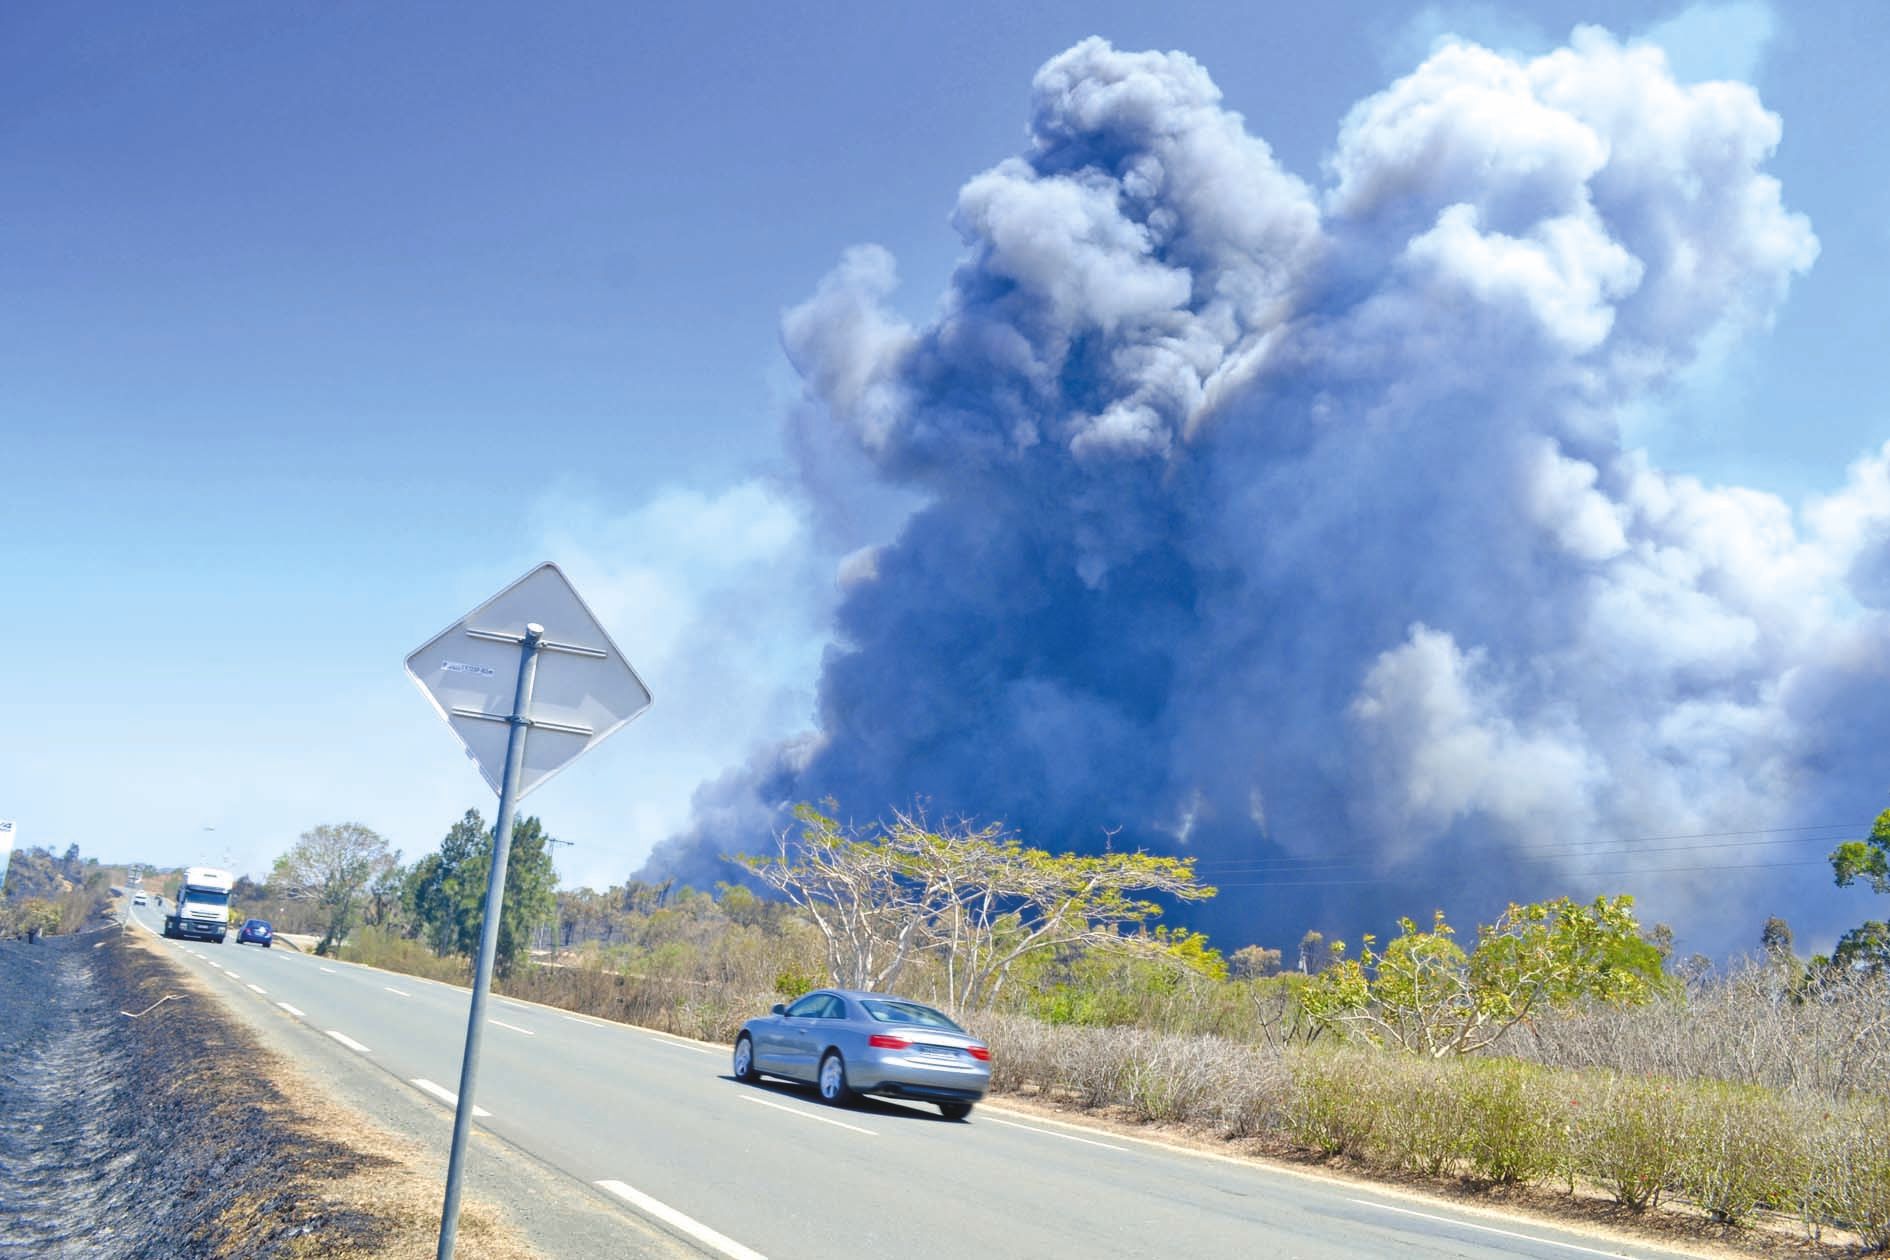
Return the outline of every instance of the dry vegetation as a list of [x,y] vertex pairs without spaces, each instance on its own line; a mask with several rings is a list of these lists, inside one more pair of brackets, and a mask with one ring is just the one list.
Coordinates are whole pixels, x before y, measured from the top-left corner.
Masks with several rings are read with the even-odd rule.
[[[202,1000],[158,1007],[136,1031],[165,1050],[148,1054],[139,1094],[146,1107],[174,1106],[180,1126],[193,1117],[231,1137],[231,1151],[217,1163],[216,1183],[232,1190],[226,1198],[198,1195],[202,1254],[226,1256],[276,1255],[284,1260],[341,1255],[371,1260],[421,1260],[436,1254],[441,1190],[433,1158],[413,1143],[389,1133],[334,1103],[283,1058],[262,1048],[249,1033],[222,1015],[199,979],[154,965],[159,952],[148,937],[132,936],[127,940],[148,962],[137,965],[141,987],[155,994],[187,988]],[[487,1260],[528,1260],[536,1254],[489,1204],[469,1200],[462,1205],[459,1255]],[[205,1021],[212,1023],[218,1054],[241,1054],[247,1070],[233,1076],[213,1056],[189,1052],[205,1045]],[[253,1137],[261,1149],[238,1149]]]
[[[996,1008],[968,1017],[994,1048],[994,1091],[1117,1120],[1179,1126],[1278,1155],[1509,1196],[1527,1191],[1586,1203],[1598,1194],[1632,1217],[1678,1208],[1661,1219],[1737,1243],[1755,1222],[1785,1223],[1807,1250],[1890,1249],[1890,985],[1883,977],[1816,975],[1790,960],[1753,961],[1711,981],[1671,986],[1643,1006],[1587,1006],[1536,1017],[1486,1053],[1433,1060],[1346,1041],[1308,1021],[1296,1002],[1303,975],[1238,978],[1156,957],[1125,957],[1070,951],[1021,972]],[[507,995],[708,1040],[729,1041],[743,1018],[826,980],[822,941],[790,911],[729,890],[721,901],[691,893],[620,916],[607,947],[595,942],[545,957],[499,984]],[[363,932],[348,957],[433,974],[455,963],[389,933]],[[904,972],[901,989],[944,1005],[945,983],[934,960],[918,958]]]

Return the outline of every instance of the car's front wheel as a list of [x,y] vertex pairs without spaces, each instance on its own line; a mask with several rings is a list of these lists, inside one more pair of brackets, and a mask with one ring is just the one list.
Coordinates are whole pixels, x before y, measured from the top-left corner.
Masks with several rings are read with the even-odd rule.
[[854,1094],[847,1081],[844,1061],[838,1051],[829,1051],[821,1061],[818,1078],[818,1087],[820,1095],[825,1102],[835,1106],[847,1106],[853,1101]]
[[732,1070],[735,1079],[743,1083],[752,1083],[759,1079],[759,1074],[754,1070],[752,1040],[746,1033],[738,1037],[733,1051]]
[[972,1104],[964,1102],[940,1102],[938,1106],[943,1119],[950,1121],[961,1121],[967,1118],[972,1110]]

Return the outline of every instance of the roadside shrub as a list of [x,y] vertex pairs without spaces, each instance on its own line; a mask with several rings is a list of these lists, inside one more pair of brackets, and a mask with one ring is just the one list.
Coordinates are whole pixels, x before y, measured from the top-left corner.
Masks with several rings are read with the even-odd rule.
[[1682,1102],[1670,1082],[1612,1076],[1605,1079],[1595,1096],[1595,1103],[1584,1124],[1583,1162],[1586,1171],[1605,1187],[1621,1205],[1638,1212],[1657,1204],[1662,1193],[1676,1181],[1685,1143]]
[[1818,1188],[1815,1210],[1838,1226],[1856,1232],[1868,1250],[1880,1252],[1890,1250],[1890,1099],[1879,1098],[1837,1110],[1820,1127],[1812,1145],[1813,1179]]
[[1358,1103],[1370,1110],[1368,1156],[1375,1162],[1432,1177],[1443,1175],[1455,1168],[1466,1152],[1468,1136],[1460,1106],[1461,1097],[1456,1085],[1460,1065],[1431,1059],[1381,1055],[1357,1081]]
[[1804,1175],[1802,1145],[1794,1131],[1794,1118],[1780,1097],[1762,1088],[1707,1082],[1689,1088],[1685,1106],[1684,1138],[1676,1171],[1679,1190],[1702,1207],[1716,1221],[1737,1225],[1747,1223],[1760,1206],[1788,1201],[1789,1188]]
[[1459,1063],[1455,1081],[1464,1140],[1463,1154],[1472,1177],[1502,1184],[1529,1183],[1555,1172],[1559,1131],[1568,1123],[1567,1107],[1550,1084],[1550,1074],[1517,1061],[1471,1059]]
[[355,931],[341,948],[339,956],[349,961],[456,984],[471,984],[471,961],[458,955],[438,956],[419,942],[406,939],[383,928],[363,927]]
[[1299,1145],[1325,1155],[1348,1154],[1361,1157],[1369,1150],[1377,1109],[1361,1087],[1372,1068],[1387,1061],[1357,1049],[1336,1049],[1329,1051],[1305,1050],[1292,1055],[1288,1060],[1291,1086],[1283,1111],[1286,1133]]

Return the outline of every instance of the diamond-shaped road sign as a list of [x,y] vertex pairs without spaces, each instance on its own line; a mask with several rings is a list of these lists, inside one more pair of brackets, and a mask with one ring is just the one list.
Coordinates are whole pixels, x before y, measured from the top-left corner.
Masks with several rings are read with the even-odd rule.
[[642,713],[652,702],[649,690],[556,565],[547,562],[536,567],[410,655],[405,668],[460,740],[495,793],[502,789],[511,716],[519,674],[520,648],[530,622],[544,627],[531,694],[522,773],[514,791],[519,798]]

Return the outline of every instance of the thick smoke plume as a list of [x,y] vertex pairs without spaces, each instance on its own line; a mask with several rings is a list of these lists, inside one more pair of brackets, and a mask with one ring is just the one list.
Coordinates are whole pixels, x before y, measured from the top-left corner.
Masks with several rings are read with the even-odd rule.
[[852,251],[783,329],[825,443],[921,501],[894,540],[849,559],[814,732],[701,789],[694,828],[659,848],[651,867],[707,881],[730,876],[716,856],[765,844],[786,803],[832,796],[861,818],[922,798],[933,812],[1002,819],[1045,848],[1099,848],[1106,840],[1197,856],[1224,894],[1192,917],[1225,943],[1289,941],[1305,928],[1384,930],[1390,913],[1486,914],[1507,898],[1626,889],[1680,928],[1683,949],[1749,944],[1766,912],[1838,913],[1826,869],[1748,869],[1830,847],[1729,847],[1702,834],[1867,821],[1882,804],[1890,550],[1890,448],[1857,462],[1842,490],[1797,512],[1772,495],[1665,473],[1622,442],[1619,419],[1712,347],[1764,328],[1818,244],[1764,168],[1781,124],[1743,84],[1677,84],[1661,52],[1582,28],[1566,48],[1527,62],[1457,43],[1349,112],[1318,187],[1284,171],[1188,55],[1121,52],[1093,38],[1052,59],[1035,77],[1027,150],[965,184],[954,217],[968,249],[931,323],[915,328],[889,311],[893,260],[873,246]]

